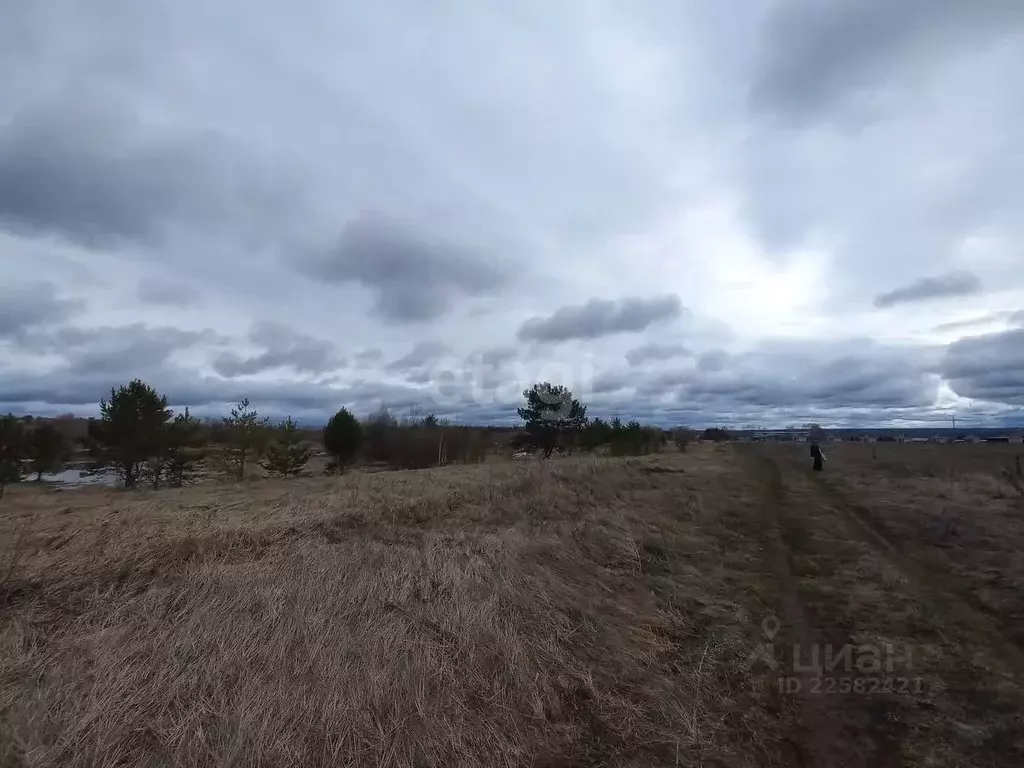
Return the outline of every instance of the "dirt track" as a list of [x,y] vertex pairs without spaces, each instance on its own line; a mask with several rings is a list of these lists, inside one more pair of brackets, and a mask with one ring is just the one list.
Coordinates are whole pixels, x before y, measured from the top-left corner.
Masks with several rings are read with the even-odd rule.
[[[864,504],[850,504],[835,474],[813,473],[800,451],[746,446],[738,448],[743,465],[756,484],[764,535],[764,575],[774,583],[780,629],[775,640],[780,666],[771,673],[779,676],[793,713],[792,736],[796,764],[812,766],[1024,765],[1024,724],[1021,719],[1024,670],[1021,654],[998,619],[987,615],[938,563],[929,543],[892,540],[878,514]],[[845,661],[828,670],[838,648],[851,647],[852,665]],[[883,661],[880,671],[872,661],[875,652]]]

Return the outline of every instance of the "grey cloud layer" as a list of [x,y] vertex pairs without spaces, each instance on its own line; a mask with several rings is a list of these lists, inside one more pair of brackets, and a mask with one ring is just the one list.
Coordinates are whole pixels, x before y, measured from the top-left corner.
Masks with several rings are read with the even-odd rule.
[[267,370],[287,367],[298,373],[324,373],[344,366],[345,360],[330,342],[299,333],[277,323],[261,322],[254,325],[249,334],[249,341],[257,346],[263,347],[264,351],[256,355],[244,358],[229,352],[222,354],[213,361],[213,369],[222,376],[230,378],[260,373]]
[[[111,386],[143,374],[180,404],[212,408],[245,395],[275,411],[323,414],[346,402],[360,410],[412,402],[464,419],[511,418],[526,379],[568,369],[596,412],[686,422],[936,420],[959,404],[937,401],[940,378],[993,419],[1020,407],[1024,281],[1019,268],[1024,200],[1024,109],[1014,90],[1024,65],[1024,4],[1015,0],[751,0],[740,13],[724,4],[665,3],[626,8],[617,2],[483,5],[308,3],[298,15],[259,1],[116,3],[9,3],[0,36],[0,408],[77,406],[88,411]],[[936,350],[927,340],[1002,329]],[[846,339],[872,330],[883,337],[876,344]],[[910,347],[885,342],[906,336],[925,339]],[[880,310],[898,307],[898,329]]]
[[0,286],[0,339],[18,337],[26,331],[36,327],[65,321],[74,313],[82,308],[81,302],[60,298],[53,284],[42,282],[35,282],[25,285],[9,284]]
[[311,262],[307,267],[313,275],[332,282],[357,282],[372,290],[375,296],[375,311],[385,321],[395,323],[414,323],[435,319],[445,314],[455,298],[462,296],[493,295],[508,282],[509,276],[504,269],[485,260],[486,255],[469,253],[460,247],[422,233],[414,233],[406,225],[380,217],[362,216],[347,225],[334,251]]
[[409,353],[391,362],[385,367],[388,372],[401,372],[423,367],[435,362],[452,351],[449,346],[441,342],[435,341],[424,341],[416,344]]
[[127,326],[65,327],[52,331],[31,333],[21,341],[22,348],[34,354],[55,354],[63,357],[65,362],[61,369],[72,374],[86,374],[133,370],[141,372],[158,368],[167,362],[173,353],[203,345],[220,345],[229,340],[209,329],[198,331],[187,331],[172,327],[153,327],[138,322]]
[[922,278],[905,286],[876,295],[874,305],[880,308],[888,308],[896,305],[936,299],[967,296],[981,292],[983,287],[979,278],[970,272],[960,271],[933,277]]
[[762,108],[804,115],[825,110],[835,102],[886,83],[893,78],[894,62],[905,55],[927,60],[940,59],[987,38],[1010,34],[1024,22],[1024,6],[1011,0],[966,3],[959,0],[904,0],[895,3],[884,0],[861,0],[822,3],[814,0],[785,0],[777,4],[770,15],[763,40],[763,56],[752,90],[755,103]]
[[242,147],[215,132],[187,129],[169,134],[157,126],[145,126],[131,112],[132,106],[86,93],[61,102],[25,109],[0,127],[0,225],[15,232],[54,233],[87,247],[114,246],[125,242],[155,247],[179,228],[194,232],[243,234],[261,230],[281,211],[289,210],[296,192],[282,172],[270,173]]
[[[961,340],[945,350],[888,346],[854,340],[841,344],[779,341],[750,352],[731,353],[721,350],[664,370],[610,369],[570,382],[596,414],[644,415],[663,423],[730,423],[820,419],[825,414],[836,423],[868,418],[884,422],[906,418],[927,420],[942,375],[961,395],[1008,406],[1022,404],[1020,382],[1024,376],[1024,329]],[[269,413],[301,412],[310,419],[322,419],[342,404],[368,414],[383,402],[396,409],[416,407],[461,418],[509,421],[521,391],[544,366],[541,362],[528,370],[505,367],[512,359],[501,355],[482,366],[482,355],[473,356],[471,364],[434,366],[445,352],[442,344],[422,344],[389,366],[394,372],[407,374],[405,384],[387,384],[370,377],[333,385],[300,382],[221,379],[196,375],[173,361],[176,352],[225,342],[211,332],[176,332],[172,329],[132,326],[114,338],[109,329],[67,329],[45,337],[51,349],[75,349],[65,364],[46,374],[17,374],[5,377],[0,390],[0,403],[51,403],[55,409],[94,404],[112,387],[139,373],[168,394],[174,406],[189,405],[205,413],[246,396]],[[285,337],[281,329],[273,329],[267,336]],[[714,358],[715,366],[701,363]]]
[[137,296],[142,303],[151,305],[177,307],[188,307],[194,305],[198,302],[198,296],[186,286],[172,279],[165,279],[150,277],[140,281],[137,287]]
[[1024,328],[1017,328],[1005,332],[965,338],[951,344],[942,365],[942,374],[956,391],[965,397],[1020,406],[1024,405]]
[[624,298],[616,301],[594,298],[582,305],[561,307],[548,317],[533,318],[523,323],[517,334],[521,341],[558,342],[574,339],[593,339],[620,333],[634,333],[646,330],[650,326],[680,318],[684,311],[680,299],[673,294],[646,299],[635,297]]
[[626,355],[626,359],[633,365],[639,365],[648,361],[662,361],[678,357],[684,357],[690,354],[689,350],[685,345],[678,343],[650,343],[632,349]]

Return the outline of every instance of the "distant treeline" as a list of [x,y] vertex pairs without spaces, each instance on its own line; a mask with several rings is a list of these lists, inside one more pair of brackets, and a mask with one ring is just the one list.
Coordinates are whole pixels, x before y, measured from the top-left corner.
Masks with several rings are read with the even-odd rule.
[[315,453],[326,454],[326,472],[340,472],[359,462],[411,469],[484,461],[489,455],[515,452],[572,453],[577,451],[637,455],[659,452],[671,441],[681,451],[695,438],[713,441],[730,440],[728,430],[710,427],[699,434],[684,428],[668,429],[615,419],[586,418],[586,408],[564,388],[541,383],[524,392],[526,403],[518,412],[525,423],[520,427],[481,427],[450,423],[431,414],[398,416],[385,406],[362,420],[342,407],[322,429],[302,428],[290,417],[273,424],[244,399],[223,418],[199,420],[187,408],[176,413],[169,408],[167,398],[139,379],[111,390],[109,399],[100,400],[100,417],[83,419],[67,414],[52,418],[0,416],[0,494],[7,483],[58,471],[77,455],[87,461],[90,471],[116,471],[126,489],[144,484],[152,487],[179,486],[193,478],[200,468],[241,481],[250,476],[254,464],[268,473],[284,476],[302,474]]

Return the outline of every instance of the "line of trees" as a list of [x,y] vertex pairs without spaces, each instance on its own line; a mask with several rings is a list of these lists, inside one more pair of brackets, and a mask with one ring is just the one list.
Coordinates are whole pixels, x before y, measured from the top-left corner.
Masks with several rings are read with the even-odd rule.
[[[46,473],[59,471],[68,459],[75,441],[86,451],[92,471],[115,471],[124,487],[180,487],[192,478],[201,464],[220,470],[237,481],[244,480],[254,463],[270,474],[286,477],[302,474],[313,453],[309,430],[303,430],[289,416],[275,426],[244,398],[226,417],[208,422],[199,421],[187,408],[175,414],[166,397],[138,378],[123,386],[111,389],[109,399],[101,399],[99,418],[87,420],[85,432],[73,440],[55,422],[0,416],[0,496],[6,485],[34,475],[37,481]],[[398,418],[385,406],[362,421],[344,407],[332,416],[321,432],[328,472],[342,472],[359,458],[402,468],[421,468],[456,463],[482,462],[495,446],[494,431],[444,422],[431,414]],[[524,404],[517,410],[524,424],[511,443],[512,449],[542,451],[546,458],[554,452],[595,451],[605,446],[612,455],[636,455],[660,451],[670,440],[683,451],[695,436],[687,429],[666,430],[632,421],[587,419],[587,409],[568,388],[543,382],[524,391]],[[713,428],[703,432],[704,440],[728,440],[727,431]]]
[[[522,432],[512,444],[518,450],[541,451],[546,459],[555,451],[571,453],[575,450],[594,451],[607,446],[611,455],[640,455],[659,452],[671,439],[680,451],[685,451],[695,435],[686,428],[667,430],[654,426],[646,426],[635,420],[624,423],[617,417],[606,421],[598,417],[587,419],[587,409],[567,387],[544,382],[536,384],[523,392],[525,403],[517,412],[524,423]],[[728,432],[713,429],[704,431],[704,439],[729,439]]]
[[[100,400],[100,417],[87,421],[85,433],[77,441],[88,457],[91,471],[114,471],[124,488],[135,488],[144,484],[156,489],[163,486],[180,487],[189,480],[201,462],[214,455],[221,467],[237,480],[245,478],[247,466],[254,460],[270,473],[285,476],[299,474],[312,455],[298,427],[290,417],[275,427],[244,399],[213,430],[191,414],[188,408],[176,413],[169,408],[167,397],[137,378],[126,385],[111,389],[109,399]],[[27,422],[10,414],[0,417],[0,496],[7,485],[34,474],[37,481],[46,473],[60,471],[71,454],[72,442],[50,422]],[[213,452],[210,438],[215,432],[220,441],[220,451]]]
[[[123,488],[150,487],[179,487],[189,481],[202,463],[238,481],[245,480],[254,464],[271,474],[286,477],[302,474],[312,456],[314,438],[289,416],[275,426],[244,398],[224,418],[202,423],[186,409],[176,413],[169,407],[167,397],[137,378],[126,385],[111,389],[110,396],[100,401],[100,417],[86,421],[84,433],[72,440],[50,423],[11,416],[0,416],[0,495],[9,483],[63,469],[74,445],[85,451],[91,472],[115,472]],[[321,432],[329,472],[341,472],[360,457],[404,468],[421,468],[458,461],[482,461],[492,444],[487,430],[450,424],[430,415],[398,419],[385,406],[363,422],[344,407],[333,415]]]
[[0,499],[9,484],[23,479],[27,475],[34,476],[36,481],[42,480],[42,474],[60,470],[70,450],[63,433],[53,425],[46,422],[28,425],[19,419],[9,414],[0,416]]

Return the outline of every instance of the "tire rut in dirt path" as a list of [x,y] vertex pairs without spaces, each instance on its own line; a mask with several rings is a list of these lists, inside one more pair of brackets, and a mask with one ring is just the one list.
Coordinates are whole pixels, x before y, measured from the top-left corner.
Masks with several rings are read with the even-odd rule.
[[[829,703],[829,712],[856,722],[878,743],[871,748],[876,755],[900,755],[907,765],[974,765],[982,755],[987,766],[1024,766],[1024,692],[1020,654],[1001,632],[997,622],[972,605],[968,589],[936,564],[915,556],[927,543],[911,538],[898,543],[872,511],[831,488],[832,479],[813,472],[789,450],[740,451],[752,461],[752,468],[783,488],[777,516],[806,615],[823,642],[848,643],[855,648],[887,649],[882,656],[889,660],[892,648],[900,648],[895,676],[897,690],[871,688],[871,693],[849,696],[840,704]],[[898,685],[909,678],[909,690]],[[877,756],[871,764],[887,764]]]
[[895,542],[875,517],[870,509],[847,499],[844,493],[825,478],[817,477],[815,484],[832,506],[840,512],[848,523],[848,529],[858,535],[864,543],[883,552],[892,564],[908,579],[914,590],[927,604],[933,614],[941,616],[944,622],[958,628],[969,636],[982,637],[995,649],[1012,670],[1018,683],[1024,683],[1024,648],[1006,636],[1002,626],[980,607],[968,590],[950,578],[949,574],[929,568],[916,560]]
[[[812,768],[829,768],[833,766],[902,766],[896,739],[889,724],[891,701],[863,696],[846,696],[826,692],[824,684],[828,677],[820,665],[822,648],[841,649],[851,645],[848,635],[826,617],[812,616],[801,596],[796,559],[807,546],[806,523],[791,509],[780,467],[770,456],[744,454],[759,485],[761,510],[763,515],[765,568],[775,585],[779,632],[783,647],[782,664],[773,672],[779,677],[776,692],[781,699],[788,696],[795,700],[779,702],[782,710],[789,704],[796,719],[791,739],[797,754],[798,764]],[[766,621],[766,636],[774,633]]]

